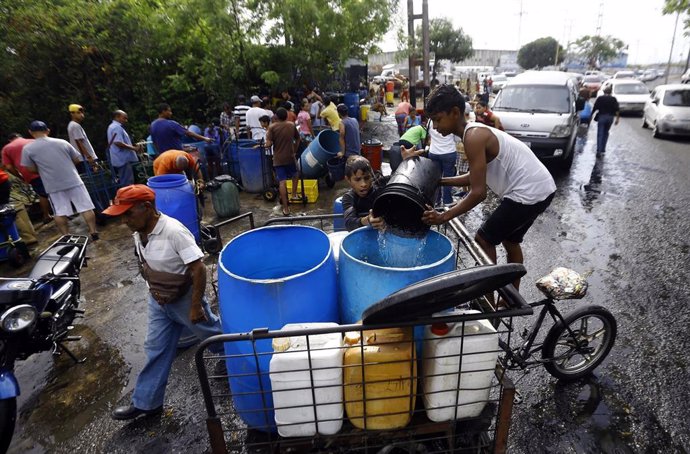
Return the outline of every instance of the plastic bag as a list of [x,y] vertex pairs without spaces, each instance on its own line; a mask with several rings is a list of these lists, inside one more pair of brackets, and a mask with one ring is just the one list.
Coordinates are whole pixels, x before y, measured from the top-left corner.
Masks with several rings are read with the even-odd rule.
[[582,298],[586,295],[588,284],[585,277],[573,270],[564,267],[560,267],[555,269],[545,276],[539,279],[536,283],[537,288],[549,297],[556,300],[571,299],[578,299]]

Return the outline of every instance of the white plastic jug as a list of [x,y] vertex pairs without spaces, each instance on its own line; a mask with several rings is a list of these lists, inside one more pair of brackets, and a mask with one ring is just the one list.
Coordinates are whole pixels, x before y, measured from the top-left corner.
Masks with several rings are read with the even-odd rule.
[[[475,417],[479,415],[487,402],[498,356],[498,334],[488,320],[464,321],[464,330],[462,322],[447,325],[447,332],[443,329],[445,324],[425,327],[425,333],[423,345],[423,389],[425,409],[429,419],[436,422]],[[473,310],[456,310],[452,314],[472,314],[480,312]]]
[[[344,412],[343,407],[342,371],[343,355],[341,333],[309,335],[309,349],[307,350],[307,336],[297,336],[282,338],[275,338],[273,342],[274,350],[269,369],[275,412],[275,420],[279,435],[285,437],[297,437],[314,436],[317,432],[324,435],[333,435],[341,429]],[[338,327],[335,323],[286,324],[280,331],[304,329]],[[314,399],[316,403],[316,419],[314,415]]]

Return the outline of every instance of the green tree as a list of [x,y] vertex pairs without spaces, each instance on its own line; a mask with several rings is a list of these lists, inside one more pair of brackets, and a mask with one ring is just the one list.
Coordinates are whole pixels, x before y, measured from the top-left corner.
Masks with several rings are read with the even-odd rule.
[[[472,39],[463,32],[462,28],[454,29],[451,20],[444,18],[437,18],[429,20],[429,50],[435,57],[432,69],[432,80],[436,78],[437,71],[441,60],[449,60],[454,63],[463,61],[473,55]],[[422,29],[419,25],[415,32],[415,44],[412,50],[416,55],[421,55],[423,46],[422,39]]]
[[690,36],[690,0],[665,0],[663,11],[663,15],[674,14],[678,14],[685,15],[683,21],[685,33],[685,36]]
[[538,68],[553,65],[557,65],[565,59],[565,53],[563,48],[553,37],[544,37],[528,43],[521,47],[518,52],[517,61],[520,66],[526,69]]
[[625,44],[622,40],[609,36],[587,35],[580,38],[573,43],[575,53],[588,63],[590,68],[597,68],[604,63],[618,56],[622,50],[626,48]]

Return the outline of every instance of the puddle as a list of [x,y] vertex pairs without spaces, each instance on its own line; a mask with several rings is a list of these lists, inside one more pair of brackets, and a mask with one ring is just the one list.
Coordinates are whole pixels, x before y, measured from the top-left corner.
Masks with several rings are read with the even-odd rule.
[[[27,452],[27,448],[39,443],[50,453],[50,445],[59,444],[73,437],[118,399],[127,379],[129,370],[118,351],[105,344],[86,325],[76,325],[73,335],[83,335],[82,341],[69,343],[68,346],[78,358],[86,356],[87,360],[82,364],[76,364],[65,354],[52,359],[49,354],[36,355],[26,362],[34,362],[29,368],[43,368],[48,372],[32,386],[41,391],[29,395],[20,405],[15,437],[10,452]],[[17,376],[24,375],[20,369]],[[17,368],[21,369],[23,364],[19,363]]]

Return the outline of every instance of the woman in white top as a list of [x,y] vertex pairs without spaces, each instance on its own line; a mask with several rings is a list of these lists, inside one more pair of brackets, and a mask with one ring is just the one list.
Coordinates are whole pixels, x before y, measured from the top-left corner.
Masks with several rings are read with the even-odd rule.
[[[440,213],[431,208],[424,212],[422,220],[431,225],[442,224],[476,206],[486,198],[487,186],[501,199],[501,203],[479,229],[475,239],[493,262],[496,262],[496,245],[502,244],[506,250],[508,263],[523,263],[523,256],[520,244],[534,221],[550,204],[556,189],[555,183],[549,172],[524,143],[501,131],[475,123],[467,123],[464,115],[465,101],[460,93],[451,85],[440,85],[432,91],[425,103],[425,111],[432,120],[434,128],[444,136],[454,134],[461,137],[469,165],[469,172],[463,175],[443,178],[440,183],[444,186],[470,186],[468,195],[447,211]],[[513,284],[519,289],[519,279]]]

